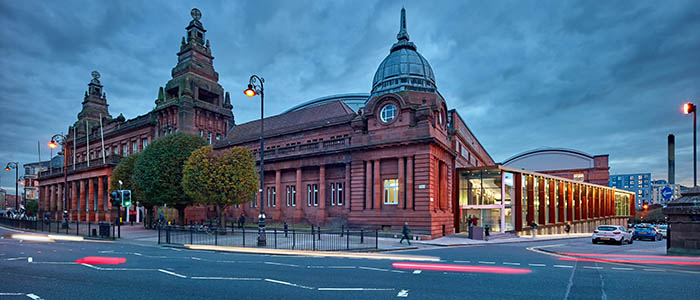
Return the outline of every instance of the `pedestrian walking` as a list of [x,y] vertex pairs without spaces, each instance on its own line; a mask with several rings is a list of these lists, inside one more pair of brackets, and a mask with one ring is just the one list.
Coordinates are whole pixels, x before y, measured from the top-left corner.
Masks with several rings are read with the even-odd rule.
[[470,214],[467,218],[468,226],[468,227],[472,227],[473,224],[472,217]]
[[400,241],[401,244],[405,238],[405,240],[407,240],[408,245],[411,245],[410,240],[411,239],[409,235],[410,233],[410,229],[408,228],[408,224],[406,221],[403,226],[402,233],[403,235]]
[[245,223],[245,215],[243,214],[241,214],[238,219],[238,226],[239,228],[243,228],[243,227]]
[[490,227],[487,223],[484,227],[485,235],[485,240],[488,241],[490,234]]
[[565,227],[565,231],[567,235],[570,233],[571,227],[569,223],[566,223]]
[[536,237],[536,230],[538,225],[537,223],[533,221],[530,225],[531,225],[532,235],[533,239],[534,238]]

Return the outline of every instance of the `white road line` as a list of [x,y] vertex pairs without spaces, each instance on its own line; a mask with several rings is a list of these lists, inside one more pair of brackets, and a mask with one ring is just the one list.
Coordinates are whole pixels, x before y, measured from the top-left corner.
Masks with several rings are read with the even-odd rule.
[[454,260],[454,262],[459,263],[470,263],[470,261],[458,260]]
[[43,262],[33,261],[30,263],[37,264],[49,264],[64,265],[77,264],[74,262]]
[[306,286],[296,284],[288,282],[276,280],[266,278],[265,281],[275,283],[291,286],[296,287],[307,289],[314,289],[314,288]]
[[385,291],[396,290],[393,288],[319,288],[316,290],[323,291]]
[[20,260],[28,258],[26,257],[17,257],[13,258],[10,258],[4,259],[8,261]]
[[397,295],[397,297],[408,297],[408,290],[401,290]]
[[24,293],[0,293],[0,296],[20,296],[25,295]]
[[247,278],[227,277],[190,277],[191,279],[202,280],[228,280],[247,281],[256,281],[263,280],[260,278]]
[[569,265],[553,265],[553,267],[562,268],[573,268],[573,266]]
[[529,266],[540,267],[544,267],[547,265],[543,264],[533,264],[532,263],[528,264]]
[[180,274],[179,274],[166,270],[162,269],[158,269],[158,271],[164,273],[181,278],[186,278],[188,277]]
[[587,266],[583,266],[583,268],[588,269],[597,269],[599,270],[604,268],[601,267],[595,267]]
[[28,294],[26,294],[26,296],[32,299],[36,300],[40,300],[42,299],[41,297],[36,295],[32,293]]
[[98,251],[98,253],[112,253],[115,251],[113,250],[105,250],[101,251]]
[[32,263],[33,262],[33,258],[32,257],[28,257],[27,260],[28,263]]
[[142,254],[134,252],[133,255],[140,256],[142,256]]
[[307,266],[307,268],[315,268],[319,269],[322,268],[326,268],[326,266]]
[[264,262],[264,264],[275,265],[284,266],[295,267],[299,267],[299,265],[291,264],[282,263],[272,262]]
[[665,270],[659,269],[642,269],[645,271],[660,272],[665,272]]
[[503,264],[508,265],[515,265],[519,266],[521,265],[520,263],[508,262],[503,262]]
[[495,262],[487,261],[478,261],[478,263],[485,264],[495,264]]
[[354,269],[357,267],[355,266],[329,266],[326,268],[335,269]]
[[419,274],[423,271],[421,270],[415,270],[414,269],[413,274]]
[[390,270],[387,269],[384,269],[368,267],[364,267],[360,266],[359,269],[371,270],[380,271],[386,272]]
[[85,263],[81,263],[81,265],[89,267],[94,269],[101,270],[102,270],[102,268],[89,264]]
[[391,272],[400,273],[407,273],[405,271],[397,270],[391,270]]
[[195,257],[191,257],[192,260],[203,260],[201,258]]
[[619,270],[635,270],[632,268],[625,268],[613,267],[610,269]]

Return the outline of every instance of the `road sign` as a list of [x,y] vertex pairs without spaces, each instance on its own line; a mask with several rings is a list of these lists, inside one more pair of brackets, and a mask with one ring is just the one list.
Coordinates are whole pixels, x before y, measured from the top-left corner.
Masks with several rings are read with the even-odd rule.
[[670,187],[666,186],[666,187],[662,189],[661,193],[662,197],[666,200],[669,200],[673,195],[673,191]]

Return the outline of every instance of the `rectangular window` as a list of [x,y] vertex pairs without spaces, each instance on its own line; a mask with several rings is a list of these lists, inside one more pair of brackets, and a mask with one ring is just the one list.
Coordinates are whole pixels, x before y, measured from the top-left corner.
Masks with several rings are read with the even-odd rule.
[[335,184],[333,183],[330,184],[331,188],[331,205],[335,205]]
[[399,193],[398,179],[385,179],[384,182],[384,192],[383,203],[386,204],[398,204],[398,191]]
[[310,206],[311,206],[312,196],[312,187],[309,183],[307,186],[307,205]]
[[271,188],[272,192],[272,207],[276,207],[276,187],[273,187]]
[[132,154],[135,153],[139,152],[138,151],[137,147],[137,143],[136,141],[132,141]]
[[266,189],[267,195],[266,199],[267,201],[267,207],[271,207],[271,201],[270,203],[271,195],[271,190],[269,187]]
[[142,149],[145,149],[148,145],[148,140],[147,138],[143,138],[142,141]]
[[212,144],[212,134],[210,131],[207,136],[207,140],[209,144]]
[[286,206],[289,207],[290,205],[290,197],[291,195],[290,186],[286,186]]
[[291,192],[292,206],[296,206],[296,187],[297,186],[293,185],[291,187]]
[[343,204],[343,183],[337,183],[337,201],[337,205],[342,206]]
[[318,206],[318,186],[317,184],[313,184],[313,204],[314,206]]
[[220,134],[216,134],[216,139],[217,141],[221,140],[221,135]]
[[105,156],[110,156],[110,150],[111,149],[107,148],[105,150]]

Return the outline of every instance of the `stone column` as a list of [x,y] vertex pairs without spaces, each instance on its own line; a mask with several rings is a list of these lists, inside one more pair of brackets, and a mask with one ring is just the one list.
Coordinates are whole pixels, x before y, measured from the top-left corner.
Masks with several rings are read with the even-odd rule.
[[414,171],[413,162],[413,158],[414,157],[411,156],[407,157],[406,169],[406,200],[409,204],[408,205],[413,209],[415,209],[414,197],[413,193],[414,185],[414,180],[413,169]]
[[[112,217],[111,210],[112,212],[112,207],[111,202],[107,200],[107,209],[105,213],[105,219],[106,221],[111,222],[113,221],[111,215]],[[110,182],[111,178],[108,174],[107,179],[107,184],[106,189],[108,192],[109,194],[110,186],[111,183]],[[150,216],[148,217],[153,217],[151,216]]]
[[279,196],[283,194],[281,186],[281,170],[276,170],[275,173],[275,209],[277,210],[278,214],[278,219],[279,217],[279,210],[280,212],[282,206],[281,201],[280,201],[282,197]]
[[303,198],[304,193],[305,195],[305,190],[302,186],[302,171],[301,167],[300,167],[296,169],[296,202],[297,210],[302,212],[302,208],[304,203]]
[[374,160],[374,197],[375,205],[374,209],[379,211],[381,209],[382,189],[381,182],[380,169],[380,165],[381,161],[379,160]]
[[398,194],[399,202],[399,207],[402,206],[405,210],[407,207],[406,194],[406,190],[405,177],[404,158],[399,156],[398,161],[398,169],[399,191],[399,196]]
[[350,164],[349,162],[345,164],[345,174],[343,190],[343,206],[350,208],[350,201],[351,191],[350,193],[351,181],[350,179],[351,175],[351,162]]
[[48,193],[49,205],[49,209],[52,214],[54,217],[55,219],[55,213],[56,209],[55,204],[55,185],[51,185],[48,187],[49,195]]
[[374,208],[374,202],[372,190],[372,183],[373,185],[372,176],[372,162],[370,161],[365,161],[365,168],[366,172],[365,177],[365,209],[368,208]]
[[[104,189],[103,177],[101,176],[99,177],[98,178],[98,207],[95,221],[99,222],[102,219],[104,219]],[[102,218],[99,217],[102,216]]]
[[448,202],[447,179],[447,164],[439,160],[437,162],[439,167],[440,173],[440,179],[438,183],[440,186],[440,207],[443,211],[447,211],[449,208]]
[[89,197],[86,197],[90,200],[87,204],[88,212],[92,212],[87,214],[88,217],[87,220],[89,222],[93,221],[97,212],[94,209],[94,189],[95,191],[94,182],[94,178],[89,178],[88,181],[88,191]]
[[82,178],[78,183],[80,187],[79,200],[78,213],[78,217],[80,221],[82,221],[86,220],[86,217],[84,217],[86,214],[85,210],[86,206],[86,186],[85,182]]
[[321,165],[319,168],[319,210],[317,214],[317,218],[318,224],[323,224],[325,217],[326,186],[325,173],[325,165]]
[[63,185],[64,184],[60,183],[58,184],[57,185],[57,204],[56,202],[57,210],[57,215],[60,220],[62,218],[63,208],[63,193],[64,195],[63,189]]
[[78,219],[77,214],[78,208],[78,204],[77,185],[77,181],[71,181],[71,186],[72,184],[71,191],[71,211],[70,215],[71,221],[75,221]]

